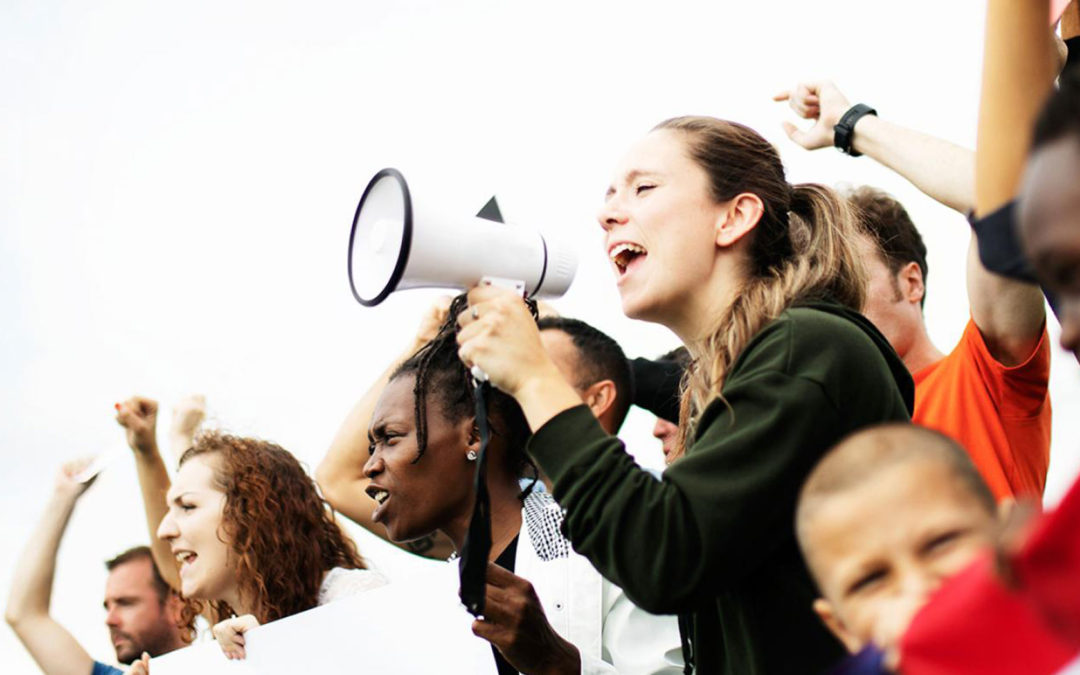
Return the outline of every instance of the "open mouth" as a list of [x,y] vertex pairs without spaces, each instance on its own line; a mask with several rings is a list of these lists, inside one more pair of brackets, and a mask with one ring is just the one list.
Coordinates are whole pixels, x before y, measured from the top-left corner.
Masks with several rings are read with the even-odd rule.
[[191,566],[197,557],[197,554],[191,551],[178,551],[174,554],[179,565],[180,573],[183,574],[187,568]]
[[625,242],[616,245],[609,250],[609,256],[615,265],[620,274],[625,274],[630,265],[636,260],[647,255],[647,251],[641,246],[633,243]]
[[366,493],[381,506],[386,502],[390,495],[388,491],[378,486],[370,486],[366,489]]

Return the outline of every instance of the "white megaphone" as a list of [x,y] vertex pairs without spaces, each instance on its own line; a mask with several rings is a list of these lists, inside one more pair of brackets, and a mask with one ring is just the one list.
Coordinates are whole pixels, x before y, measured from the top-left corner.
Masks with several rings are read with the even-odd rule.
[[353,220],[348,249],[348,275],[353,296],[364,306],[376,306],[395,290],[428,287],[468,289],[488,278],[511,282],[527,297],[561,295],[566,292],[576,273],[577,257],[572,249],[546,238],[537,230],[492,220],[486,217],[452,216],[420,207],[411,195],[405,179],[399,171],[388,167],[375,174],[363,192]]

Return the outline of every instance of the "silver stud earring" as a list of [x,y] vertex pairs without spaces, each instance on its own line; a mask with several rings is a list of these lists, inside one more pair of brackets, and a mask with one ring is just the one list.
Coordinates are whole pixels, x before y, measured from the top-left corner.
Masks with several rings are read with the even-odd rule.
[[477,460],[478,456],[477,452],[474,450],[469,450],[466,456],[468,461],[472,462]]

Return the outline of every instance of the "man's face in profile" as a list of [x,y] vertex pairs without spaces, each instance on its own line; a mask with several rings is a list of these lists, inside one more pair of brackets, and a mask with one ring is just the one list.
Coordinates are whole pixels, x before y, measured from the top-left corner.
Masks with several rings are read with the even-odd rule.
[[107,578],[104,605],[106,612],[106,621],[118,662],[128,664],[139,658],[144,651],[155,657],[178,647],[178,600],[167,598],[163,600],[154,585],[152,561],[146,557],[122,563],[111,570]]

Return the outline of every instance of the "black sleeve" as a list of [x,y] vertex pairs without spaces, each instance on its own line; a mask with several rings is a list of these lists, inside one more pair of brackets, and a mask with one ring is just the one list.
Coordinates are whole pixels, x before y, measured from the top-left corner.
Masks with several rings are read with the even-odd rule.
[[630,364],[634,380],[634,398],[633,403],[674,424],[679,424],[679,388],[683,373],[682,365],[674,361],[655,361],[639,357],[631,360]]
[[1016,202],[1012,201],[981,219],[972,218],[971,225],[977,238],[980,260],[986,269],[997,274],[1028,283],[1037,283],[1034,272],[1024,255],[1014,227],[1016,212]]
[[[993,273],[1027,283],[1039,284],[1034,271],[1024,254],[1016,232],[1016,202],[1013,201],[984,217],[978,219],[972,218],[970,222],[976,237],[980,259],[984,267]],[[1056,316],[1057,310],[1056,297],[1043,287],[1043,292]]]

